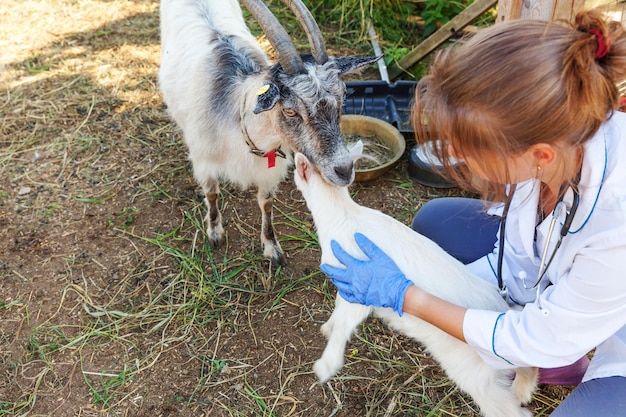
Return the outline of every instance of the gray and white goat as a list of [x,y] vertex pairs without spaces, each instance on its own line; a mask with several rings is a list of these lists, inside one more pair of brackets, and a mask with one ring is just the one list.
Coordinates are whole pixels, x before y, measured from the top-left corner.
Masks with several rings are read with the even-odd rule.
[[[366,259],[353,238],[356,232],[363,233],[392,258],[407,277],[428,292],[458,305],[475,308],[503,311],[509,308],[495,286],[474,275],[467,268],[432,241],[382,212],[359,205],[351,199],[347,186],[340,187],[327,183],[303,154],[295,153],[295,182],[312,214],[322,252],[321,262],[335,266],[342,266],[333,255],[330,245],[331,240],[336,240],[347,252],[360,259]],[[346,344],[355,330],[372,312],[391,328],[421,343],[460,389],[471,396],[485,417],[528,417],[532,414],[520,405],[529,402],[536,387],[537,368],[520,368],[513,370],[495,370],[485,363],[473,348],[434,326],[409,314],[399,315],[389,308],[374,308],[348,302],[337,294],[334,312],[320,330],[329,340],[322,356],[314,365],[313,370],[321,382],[328,380],[343,367]]]
[[161,0],[160,7],[162,56],[159,77],[160,88],[170,115],[182,130],[196,180],[203,190],[208,211],[206,218],[208,238],[212,246],[219,246],[224,238],[221,213],[218,206],[219,180],[225,180],[244,189],[256,185],[258,203],[262,213],[261,239],[265,256],[271,259],[274,265],[285,265],[286,258],[275,235],[272,219],[273,198],[279,184],[287,175],[294,151],[302,152],[318,167],[327,181],[339,185],[349,184],[354,178],[353,161],[342,139],[339,122],[345,87],[340,75],[375,61],[376,57],[355,57],[329,58],[319,29],[309,11],[300,0],[282,0],[296,16],[307,32],[313,56],[299,55],[285,30],[261,0],[241,0],[258,22],[278,56],[278,63],[273,65],[247,27],[238,0]]

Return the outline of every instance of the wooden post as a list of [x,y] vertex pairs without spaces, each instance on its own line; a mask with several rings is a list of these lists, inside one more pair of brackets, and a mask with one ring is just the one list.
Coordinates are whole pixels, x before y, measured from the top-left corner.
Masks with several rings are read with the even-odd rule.
[[522,6],[523,0],[498,0],[497,11],[498,9],[498,15],[497,19],[498,21],[514,19],[519,19],[521,15]]
[[583,8],[585,4],[585,0],[498,0],[498,21],[514,19],[535,19],[550,20],[563,19],[570,20],[577,12]]

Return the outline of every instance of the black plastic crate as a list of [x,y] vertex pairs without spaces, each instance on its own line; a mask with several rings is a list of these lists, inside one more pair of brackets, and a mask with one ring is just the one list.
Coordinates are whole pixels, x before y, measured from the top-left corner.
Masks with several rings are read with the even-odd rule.
[[406,136],[412,136],[413,129],[410,123],[410,114],[416,83],[415,81],[400,80],[390,84],[382,80],[374,80],[370,81],[358,81],[346,82],[347,92],[343,109],[345,114],[355,114],[371,116],[385,121],[393,125]]

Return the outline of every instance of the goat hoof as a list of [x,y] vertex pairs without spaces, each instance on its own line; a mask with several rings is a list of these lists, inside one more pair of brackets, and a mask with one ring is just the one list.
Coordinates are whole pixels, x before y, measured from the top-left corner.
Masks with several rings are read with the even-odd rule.
[[263,256],[270,259],[272,268],[276,268],[280,266],[287,266],[287,258],[282,250],[279,245],[273,244],[265,243],[264,247]]
[[339,357],[333,358],[324,357],[324,356],[316,361],[313,366],[313,370],[318,379],[320,383],[324,383],[330,379],[342,368],[343,364],[343,356],[340,355]]
[[332,328],[333,328],[331,321],[329,320],[320,327],[320,330],[323,335],[328,339],[330,336],[332,332]]
[[280,252],[280,253],[274,255],[271,259],[272,267],[276,268],[280,266],[283,267],[287,265],[287,259],[284,253]]
[[209,236],[209,243],[212,249],[218,248],[223,245],[224,241],[224,236],[222,235],[218,235],[212,232]]
[[316,361],[314,365],[313,366],[313,370],[318,379],[320,384],[322,384],[329,380],[333,375],[328,368],[324,362],[320,359],[321,360]]

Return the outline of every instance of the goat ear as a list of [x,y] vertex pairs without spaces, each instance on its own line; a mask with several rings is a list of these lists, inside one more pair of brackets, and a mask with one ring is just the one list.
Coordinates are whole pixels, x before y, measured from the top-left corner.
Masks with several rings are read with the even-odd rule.
[[352,72],[359,68],[377,61],[382,57],[382,55],[377,57],[375,56],[355,56],[339,57],[334,59],[334,63],[339,69],[341,74],[348,73]]
[[274,84],[270,82],[266,82],[263,86],[261,86],[257,92],[257,99],[255,107],[253,111],[255,115],[256,114],[266,111],[271,110],[275,105],[278,101],[280,97],[280,92],[278,87]]
[[308,159],[304,155],[300,153],[296,153],[294,156],[294,161],[297,175],[304,181],[302,182],[308,183],[309,175],[310,163]]

